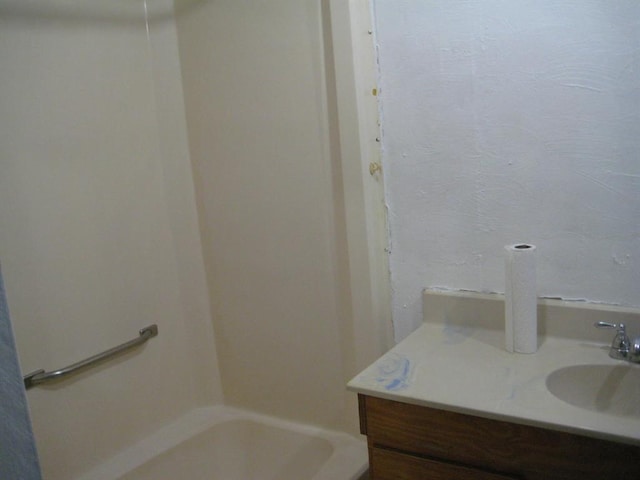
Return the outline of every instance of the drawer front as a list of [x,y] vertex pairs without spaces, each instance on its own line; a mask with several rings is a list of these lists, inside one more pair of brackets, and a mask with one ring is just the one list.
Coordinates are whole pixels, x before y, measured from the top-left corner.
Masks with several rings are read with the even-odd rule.
[[640,447],[611,442],[533,427],[493,420],[367,396],[360,396],[361,410],[365,416],[362,426],[371,447],[385,447],[432,458],[439,458],[454,462],[500,472],[506,472],[526,478],[551,480],[556,478],[565,480],[578,479],[588,479],[633,478],[640,463]]
[[374,448],[371,455],[370,475],[372,480],[516,480],[516,477],[506,476],[487,472],[475,469],[434,460],[422,458],[382,449]]

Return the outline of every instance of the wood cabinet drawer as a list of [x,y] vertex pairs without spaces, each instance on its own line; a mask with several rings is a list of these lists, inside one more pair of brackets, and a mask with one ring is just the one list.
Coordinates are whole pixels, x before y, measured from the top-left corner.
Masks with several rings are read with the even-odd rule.
[[371,454],[370,472],[373,479],[380,480],[517,480],[516,477],[501,475],[435,460],[422,458],[383,449],[373,448]]
[[438,458],[491,471],[504,472],[529,479],[549,480],[638,478],[638,466],[640,462],[640,447],[605,441],[587,437],[462,414],[360,395],[361,428],[367,436],[370,447],[385,447],[431,458]]

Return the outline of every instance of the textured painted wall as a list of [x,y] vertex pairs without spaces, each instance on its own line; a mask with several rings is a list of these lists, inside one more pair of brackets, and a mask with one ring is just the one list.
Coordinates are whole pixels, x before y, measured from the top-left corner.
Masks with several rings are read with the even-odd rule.
[[375,14],[379,54],[385,176],[390,223],[394,321],[397,341],[421,323],[421,291],[425,286],[504,292],[503,245],[516,242],[531,242],[538,246],[538,294],[640,306],[640,3],[633,1],[521,1],[471,0],[467,1],[375,0]]

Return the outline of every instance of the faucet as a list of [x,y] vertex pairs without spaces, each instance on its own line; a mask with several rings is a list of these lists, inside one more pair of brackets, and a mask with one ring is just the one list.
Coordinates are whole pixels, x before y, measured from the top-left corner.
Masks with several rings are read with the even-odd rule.
[[625,324],[621,323],[618,324],[600,321],[593,324],[597,328],[607,328],[616,329],[616,334],[609,350],[609,357],[616,359],[623,360],[634,363],[640,363],[640,337],[637,337],[632,343],[626,332]]

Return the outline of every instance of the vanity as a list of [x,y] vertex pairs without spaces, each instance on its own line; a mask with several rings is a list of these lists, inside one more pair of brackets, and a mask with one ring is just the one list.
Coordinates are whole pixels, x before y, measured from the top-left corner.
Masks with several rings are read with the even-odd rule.
[[501,296],[468,293],[425,291],[423,325],[349,382],[348,388],[358,393],[361,432],[368,438],[371,480],[505,480],[640,479],[640,366],[609,358],[608,353],[613,333],[594,329],[594,322],[626,323],[631,332],[640,333],[640,313],[636,310],[556,300],[540,300],[538,312],[539,348],[535,354],[509,354],[504,348],[504,305]]

